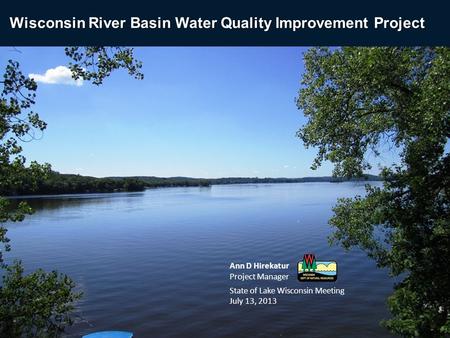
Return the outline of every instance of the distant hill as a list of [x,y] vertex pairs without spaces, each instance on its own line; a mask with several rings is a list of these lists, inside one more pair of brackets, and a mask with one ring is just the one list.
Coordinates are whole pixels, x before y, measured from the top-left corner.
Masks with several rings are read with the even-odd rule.
[[170,187],[182,187],[201,186],[205,187],[213,185],[235,184],[282,183],[330,182],[335,183],[347,181],[378,181],[382,180],[379,176],[371,175],[366,175],[360,178],[347,179],[328,176],[318,177],[288,178],[229,177],[211,179],[184,177],[166,177],[144,176],[120,177],[108,177],[100,178],[87,176],[68,174],[61,174],[57,172],[52,172],[47,179],[41,181],[36,184],[32,184],[28,182],[24,182],[19,186],[1,186],[0,195],[7,196],[30,195],[66,194],[77,193],[98,193],[128,191],[142,191],[147,188]]

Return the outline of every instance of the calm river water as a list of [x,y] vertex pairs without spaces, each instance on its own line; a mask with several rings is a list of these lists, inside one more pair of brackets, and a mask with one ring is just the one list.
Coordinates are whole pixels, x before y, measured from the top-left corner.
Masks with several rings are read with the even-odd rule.
[[[29,201],[37,212],[23,222],[8,226],[13,250],[8,256],[21,258],[28,270],[41,267],[47,270],[57,269],[70,275],[85,294],[77,306],[77,324],[67,332],[75,337],[94,331],[114,329],[133,331],[136,337],[276,337],[375,337],[390,336],[378,323],[387,316],[386,301],[394,283],[362,253],[356,250],[345,253],[340,247],[327,245],[327,237],[332,229],[326,224],[337,197],[364,194],[364,183],[321,183],[234,185],[213,186],[209,188],[169,188],[148,190],[140,193],[95,194],[34,198]],[[345,288],[345,295],[302,295],[278,296],[278,305],[241,306],[229,305],[229,287],[282,286],[293,288],[315,287],[318,283],[299,283],[296,278],[296,264],[306,252],[313,252],[319,260],[336,260],[338,264],[338,280],[334,283],[321,283],[321,286]],[[230,262],[271,262],[290,263],[289,280],[282,282],[229,282]]]

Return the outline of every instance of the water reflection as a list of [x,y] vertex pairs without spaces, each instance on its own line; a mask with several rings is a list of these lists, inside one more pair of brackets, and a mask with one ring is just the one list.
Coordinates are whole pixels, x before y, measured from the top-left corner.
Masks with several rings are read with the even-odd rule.
[[[42,267],[48,270],[56,268],[72,276],[86,295],[77,308],[83,319],[70,332],[74,337],[95,330],[118,329],[132,331],[139,337],[184,337],[190,335],[197,337],[283,336],[321,337],[334,336],[357,337],[380,337],[389,335],[377,322],[388,316],[384,302],[392,287],[392,281],[358,250],[346,253],[337,247],[330,247],[327,242],[330,229],[327,222],[336,198],[364,193],[364,185],[355,183],[305,183],[298,184],[232,185],[207,188],[175,188],[147,190],[141,193],[125,193],[46,197],[26,199],[37,212],[23,222],[11,226],[9,232],[13,245],[12,254],[23,259],[27,269]],[[281,283],[270,281],[261,283],[261,287],[272,286],[304,287],[296,280],[295,265],[305,252],[314,252],[318,258],[337,260],[339,265],[339,279],[332,285],[346,290],[346,296],[280,296],[278,305],[250,308],[229,305],[229,287],[253,286],[254,282],[230,282],[228,269],[230,262],[272,261],[291,264],[289,281]]]

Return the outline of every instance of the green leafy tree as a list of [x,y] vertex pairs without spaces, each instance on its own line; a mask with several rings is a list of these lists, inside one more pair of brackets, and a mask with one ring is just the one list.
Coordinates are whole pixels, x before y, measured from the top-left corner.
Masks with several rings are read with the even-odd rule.
[[[7,199],[0,197],[0,266],[2,270],[3,280],[0,290],[0,336],[12,338],[17,337],[45,337],[54,336],[63,331],[65,326],[72,324],[70,315],[74,308],[73,304],[82,294],[74,291],[75,283],[67,276],[54,271],[49,273],[39,270],[25,275],[21,261],[16,261],[9,266],[4,259],[4,253],[12,250],[4,223],[22,221],[26,215],[32,213],[32,209],[24,202],[14,205]],[[48,125],[31,109],[35,103],[37,84],[21,72],[18,61],[9,60],[0,83],[2,87],[0,94],[0,191],[12,191],[14,187],[22,187],[31,191],[38,188],[38,184],[50,174],[50,165],[32,162],[26,167],[26,160],[22,154],[22,143],[38,138]],[[69,65],[73,72],[73,77],[88,80],[99,86],[115,69],[125,68],[130,75],[142,80],[141,63],[133,58],[133,49],[113,47],[68,47],[65,54],[71,58]]]
[[329,241],[340,244],[346,249],[357,247],[363,250],[381,267],[387,268],[399,281],[387,302],[393,317],[383,323],[392,332],[405,336],[440,337],[450,334],[450,183],[450,159],[445,147],[450,141],[450,49],[441,47],[429,48],[360,48],[347,47],[334,49],[314,48],[305,53],[305,70],[297,104],[309,120],[297,133],[305,145],[317,147],[318,153],[312,167],[316,168],[326,159],[335,165],[334,174],[338,176],[358,176],[371,167],[367,156],[377,157],[384,146],[392,147],[398,154],[398,163],[383,168],[382,173],[385,180],[382,188],[367,186],[365,196],[340,199],[334,209],[334,215],[329,222],[335,230]]
[[302,270],[305,271],[306,271],[307,267],[305,260],[303,260],[302,263]]
[[28,274],[24,274],[23,267],[20,262],[17,262],[7,267],[7,273],[3,279],[3,283],[0,293],[1,301],[0,314],[2,322],[1,331],[3,337],[44,337],[55,336],[64,330],[64,327],[73,323],[72,319],[70,315],[73,309],[73,303],[80,298],[81,294],[73,291],[75,284],[67,275],[59,274],[55,271],[48,273],[40,269]]
[[96,85],[102,84],[104,79],[110,75],[112,71],[123,68],[133,77],[140,80],[144,77],[141,71],[142,66],[142,62],[135,59],[133,48],[109,47],[78,47],[65,47],[65,54],[70,58],[69,67],[71,69],[74,79],[82,79],[90,81]]

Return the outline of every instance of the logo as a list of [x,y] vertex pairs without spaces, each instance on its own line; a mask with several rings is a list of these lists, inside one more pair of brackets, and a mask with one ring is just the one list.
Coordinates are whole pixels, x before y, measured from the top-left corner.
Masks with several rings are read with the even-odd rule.
[[298,274],[298,280],[302,282],[309,281],[329,282],[333,282],[337,280],[337,261],[317,261],[314,254],[307,253],[309,254],[304,254],[302,261],[298,262],[297,270]]

